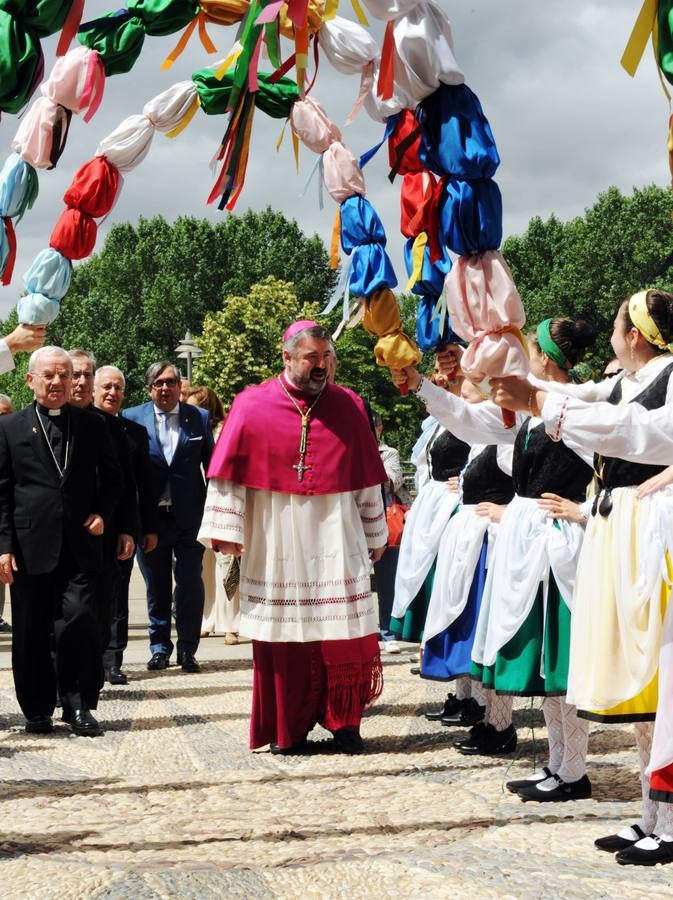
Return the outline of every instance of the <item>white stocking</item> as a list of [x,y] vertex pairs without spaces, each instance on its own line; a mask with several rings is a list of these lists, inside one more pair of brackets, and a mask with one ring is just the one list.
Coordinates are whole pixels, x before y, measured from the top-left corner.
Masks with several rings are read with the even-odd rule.
[[654,722],[637,722],[635,726],[635,734],[639,760],[642,795],[642,815],[639,824],[645,834],[651,834],[656,824],[658,804],[650,799],[649,794],[650,785],[649,778],[645,773],[647,767],[649,763],[652,741]]
[[472,680],[465,676],[456,679],[454,683],[455,689],[455,695],[458,700],[463,700],[469,698],[471,695],[471,681]]
[[492,724],[497,731],[502,731],[509,727],[512,723],[512,712],[513,700],[512,696],[498,695],[493,691],[490,707],[488,711],[487,724]]
[[549,756],[548,768],[554,774],[558,772],[562,764],[564,752],[564,736],[560,697],[546,697],[543,702],[543,713],[548,732]]
[[563,727],[563,760],[558,772],[559,776],[565,783],[571,783],[580,780],[586,773],[586,760],[588,748],[589,721],[578,717],[576,707],[567,703],[564,698],[560,698]]
[[487,689],[484,688],[482,683],[475,680],[471,680],[471,695],[478,705],[484,707],[486,704]]
[[657,802],[657,818],[654,833],[659,836],[663,836],[667,840],[673,840],[673,803],[661,802]]

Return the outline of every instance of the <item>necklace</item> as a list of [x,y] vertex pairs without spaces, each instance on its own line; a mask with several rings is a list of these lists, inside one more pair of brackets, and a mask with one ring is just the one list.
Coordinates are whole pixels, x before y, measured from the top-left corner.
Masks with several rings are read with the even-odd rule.
[[37,408],[35,408],[36,416],[51,456],[61,479],[63,479],[65,470],[68,464],[68,460],[70,440],[70,422],[68,422],[65,447],[64,462],[63,467],[60,466],[56,458],[55,454],[43,423]]
[[305,458],[310,415],[313,410],[320,399],[326,383],[324,381],[316,398],[304,414],[302,410],[283,383],[280,376],[277,376],[278,381],[285,394],[290,400],[301,417],[302,428],[299,449],[299,462],[291,467],[297,471],[297,478],[298,482],[302,482],[305,471],[309,470],[313,467],[305,464]]

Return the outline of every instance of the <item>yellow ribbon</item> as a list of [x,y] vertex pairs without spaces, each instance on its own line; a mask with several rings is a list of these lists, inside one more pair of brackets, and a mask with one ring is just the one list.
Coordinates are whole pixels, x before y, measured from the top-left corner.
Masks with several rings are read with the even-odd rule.
[[637,70],[650,37],[655,41],[657,25],[658,0],[644,0],[621,59],[621,66],[633,77]]
[[339,5],[339,0],[327,0],[323,17],[323,22],[331,20],[335,18],[337,14]]
[[237,61],[243,50],[242,46],[237,40],[228,55],[223,61],[214,71],[214,75],[216,79],[221,80],[226,73],[236,61]]
[[296,173],[299,174],[299,141],[297,136],[293,130],[291,132],[293,147],[293,154],[294,156]]
[[514,335],[519,341],[528,357],[530,356],[528,344],[525,337],[521,331],[517,326],[511,324],[499,329],[499,333],[509,333]]
[[407,291],[411,290],[416,283],[421,278],[424,257],[424,253],[428,240],[427,232],[420,232],[415,239],[412,249],[412,270],[406,286]]
[[166,137],[173,138],[180,134],[187,126],[191,121],[200,105],[200,99],[197,93],[190,104],[185,114],[179,124],[172,130],[166,133]]
[[330,258],[329,267],[334,270],[338,268],[339,262],[339,253],[341,230],[341,222],[340,207],[337,206],[336,212],[333,224],[330,246]]
[[351,0],[352,6],[357,18],[359,23],[364,26],[368,28],[369,23],[363,10],[359,0]]

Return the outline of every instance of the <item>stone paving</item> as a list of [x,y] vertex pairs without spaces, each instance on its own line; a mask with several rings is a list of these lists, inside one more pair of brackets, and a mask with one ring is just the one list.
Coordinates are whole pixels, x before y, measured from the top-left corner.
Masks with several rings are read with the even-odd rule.
[[145,636],[137,630],[128,687],[106,688],[97,712],[107,731],[98,739],[75,737],[60,722],[51,736],[26,736],[14,696],[5,635],[0,640],[0,799],[0,894],[5,898],[313,898],[571,898],[604,897],[653,898],[673,896],[673,865],[649,869],[618,866],[611,855],[594,850],[592,840],[638,818],[639,792],[632,730],[628,726],[595,727],[590,742],[591,800],[546,806],[526,804],[504,790],[504,780],[528,774],[534,761],[544,764],[545,734],[539,704],[518,703],[519,750],[510,760],[466,758],[451,747],[459,732],[426,722],[421,711],[443,699],[443,686],[411,676],[412,652],[385,657],[385,691],[362,725],[367,752],[352,758],[329,753],[329,735],[317,728],[312,737],[324,741],[323,752],[310,757],[280,758],[246,749],[251,680],[250,645],[227,648],[219,637],[202,641],[203,673],[188,676],[175,667],[157,674],[145,671]]

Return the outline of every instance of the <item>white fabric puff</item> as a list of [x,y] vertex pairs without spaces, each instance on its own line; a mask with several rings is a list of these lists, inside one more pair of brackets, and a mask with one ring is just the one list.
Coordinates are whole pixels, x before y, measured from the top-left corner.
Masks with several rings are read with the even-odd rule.
[[357,23],[337,16],[333,19],[325,22],[318,32],[318,38],[320,46],[331,65],[341,73],[350,75],[359,73],[367,63],[376,59],[380,53],[377,43],[368,31]]
[[155,129],[153,123],[144,115],[135,114],[128,117],[119,124],[116,129],[103,139],[96,150],[96,156],[106,156],[109,162],[117,168],[122,173],[132,170],[142,162],[149,151]]

